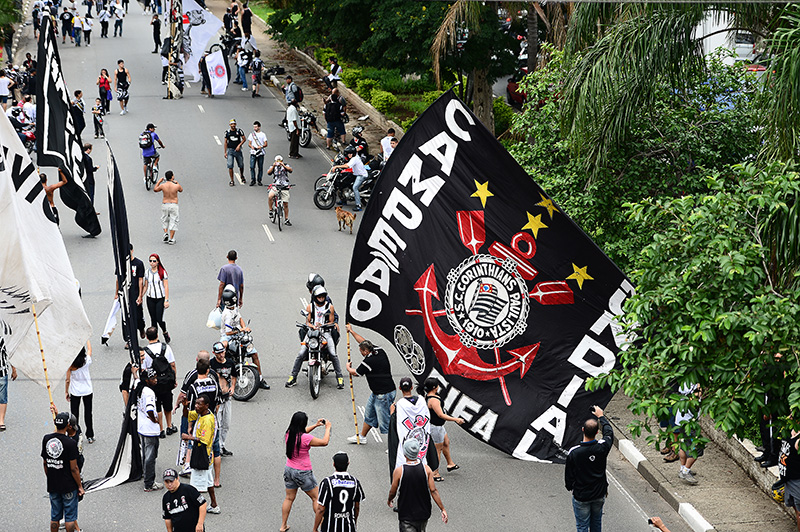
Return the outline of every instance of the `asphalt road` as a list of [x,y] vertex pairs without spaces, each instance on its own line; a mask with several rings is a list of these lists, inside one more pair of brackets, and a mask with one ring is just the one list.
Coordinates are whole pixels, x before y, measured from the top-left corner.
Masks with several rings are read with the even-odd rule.
[[[283,435],[293,411],[305,410],[313,420],[321,416],[334,422],[331,445],[311,452],[318,480],[332,471],[331,456],[338,450],[349,451],[352,472],[362,481],[366,495],[359,522],[361,530],[393,530],[397,516],[386,506],[388,472],[385,448],[372,434],[368,446],[356,448],[344,440],[355,431],[348,389],[336,390],[333,377],[325,379],[319,400],[311,400],[303,374],[296,389],[282,387],[299,346],[295,326],[309,271],[322,273],[334,301],[343,309],[347,274],[354,236],[338,231],[334,214],[317,210],[312,203],[312,182],[330,166],[323,150],[302,148],[303,160],[290,162],[294,168],[290,216],[294,226],[279,233],[267,220],[265,187],[229,187],[221,140],[231,117],[248,133],[253,120],[260,120],[269,139],[267,161],[288,151],[288,141],[278,125],[283,113],[282,102],[263,89],[264,98],[254,99],[233,84],[226,96],[208,100],[199,94],[199,84],[192,83],[181,101],[166,101],[160,79],[160,60],[151,50],[150,28],[137,3],[132,2],[122,38],[100,39],[97,29],[91,48],[61,47],[61,56],[70,90],[83,89],[88,108],[96,95],[95,80],[101,68],[113,69],[122,57],[133,76],[129,114],[121,117],[115,100],[104,127],[124,181],[132,239],[139,259],[158,252],[169,273],[171,304],[165,316],[181,376],[193,366],[196,351],[211,347],[218,333],[205,327],[206,316],[216,302],[216,274],[230,248],[238,250],[246,287],[242,314],[249,320],[271,390],[259,392],[249,403],[235,403],[229,445],[235,456],[223,460],[222,488],[217,491],[222,513],[207,518],[207,531],[279,529],[282,497]],[[448,525],[432,520],[429,530],[574,530],[571,496],[563,487],[563,466],[519,462],[479,442],[454,425],[449,427],[455,460],[462,467],[438,486],[451,519]],[[94,409],[97,442],[86,447],[85,479],[101,477],[109,466],[120,428],[122,404],[117,385],[127,357],[119,330],[106,348],[100,345],[100,334],[114,295],[114,269],[107,215],[104,142],[95,140],[94,160],[100,167],[96,197],[104,232],[99,238],[86,240],[63,205],[61,228],[92,324]],[[47,391],[23,377],[10,385],[7,431],[0,434],[0,529],[21,531],[46,529],[49,512],[39,451],[42,435],[52,430]],[[161,493],[143,493],[139,482],[88,495],[80,506],[79,525],[88,532],[165,530],[160,513]],[[646,515],[661,515],[673,531],[688,530],[680,519],[615,450],[608,466],[612,479],[605,517],[606,530],[647,531]],[[161,243],[160,196],[144,189],[137,136],[152,121],[167,148],[162,151],[161,172],[172,169],[185,191],[180,197],[181,221],[174,247]],[[313,524],[309,500],[300,494],[289,522],[295,530],[310,530]],[[161,441],[157,470],[174,465],[178,444],[177,435]],[[67,409],[62,376],[55,378],[54,395],[59,409]],[[369,393],[365,380],[355,380],[356,403],[363,406]],[[407,373],[398,355],[389,349],[396,381]],[[343,364],[347,354],[343,342],[338,351]],[[91,124],[84,135],[90,140]]]

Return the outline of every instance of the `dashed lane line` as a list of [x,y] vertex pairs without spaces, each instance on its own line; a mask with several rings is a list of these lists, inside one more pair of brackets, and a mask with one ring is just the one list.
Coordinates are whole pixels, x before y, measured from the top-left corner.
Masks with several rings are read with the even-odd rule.
[[262,226],[269,240],[274,243],[276,241],[275,240],[267,224],[262,224]]

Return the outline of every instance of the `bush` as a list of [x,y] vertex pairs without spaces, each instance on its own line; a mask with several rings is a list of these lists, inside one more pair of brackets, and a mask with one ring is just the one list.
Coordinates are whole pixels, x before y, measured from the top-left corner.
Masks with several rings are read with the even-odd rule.
[[370,101],[372,98],[372,94],[374,90],[381,90],[382,88],[379,82],[374,79],[366,78],[360,80],[357,82],[355,91],[363,98],[367,101]]
[[430,91],[423,93],[422,97],[422,101],[426,104],[426,107],[432,105],[443,93],[443,91],[436,90]]
[[497,136],[507,131],[511,127],[513,118],[515,114],[513,110],[502,98],[499,97],[493,100],[493,109],[495,121],[495,132]]
[[401,128],[402,128],[404,132],[408,131],[414,122],[417,120],[418,116],[414,114],[414,116],[402,121],[401,124]]
[[337,56],[334,50],[330,48],[326,47],[319,47],[314,50],[314,56],[317,62],[327,69],[328,62],[328,58],[332,56]]
[[389,92],[377,88],[372,91],[371,103],[378,111],[384,114],[388,113],[397,103],[397,97]]
[[364,77],[361,69],[356,67],[344,68],[343,66],[343,71],[340,76],[343,83],[349,88],[354,89],[360,79]]

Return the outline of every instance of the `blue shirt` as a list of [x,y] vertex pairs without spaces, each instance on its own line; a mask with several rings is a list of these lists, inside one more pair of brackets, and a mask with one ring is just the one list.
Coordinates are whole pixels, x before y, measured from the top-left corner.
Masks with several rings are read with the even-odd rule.
[[149,148],[142,148],[142,155],[145,157],[151,157],[157,155],[156,146],[156,142],[160,140],[158,136],[154,131],[151,134],[153,142]]

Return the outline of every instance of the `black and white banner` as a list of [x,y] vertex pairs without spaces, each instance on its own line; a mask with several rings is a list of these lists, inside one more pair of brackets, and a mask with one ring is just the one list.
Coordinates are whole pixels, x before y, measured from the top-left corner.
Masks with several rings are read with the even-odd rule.
[[90,198],[83,185],[84,175],[82,142],[76,131],[70,110],[70,96],[64,79],[59,55],[50,17],[43,17],[38,46],[36,117],[37,163],[42,166],[59,168],[67,177],[67,184],[59,189],[59,195],[66,206],[75,211],[75,223],[92,236],[100,235],[101,229],[96,212]]
[[69,366],[91,335],[91,326],[80,298],[78,287],[64,243],[35,167],[6,114],[0,113],[0,333],[4,334],[11,363],[31,379],[46,387],[46,382],[32,306],[35,306],[43,350],[52,386],[63,378]]
[[466,419],[464,427],[471,435],[519,459],[562,462],[568,449],[581,439],[580,427],[589,415],[591,404],[606,405],[612,395],[606,389],[591,393],[584,389],[585,378],[606,373],[617,365],[616,355],[625,343],[614,317],[622,313],[622,304],[634,289],[621,271],[527,174],[450,90],[424,113],[402,139],[383,172],[365,212],[352,256],[347,311],[349,321],[372,329],[391,340],[417,380],[435,376],[442,384],[444,406],[450,415]]

